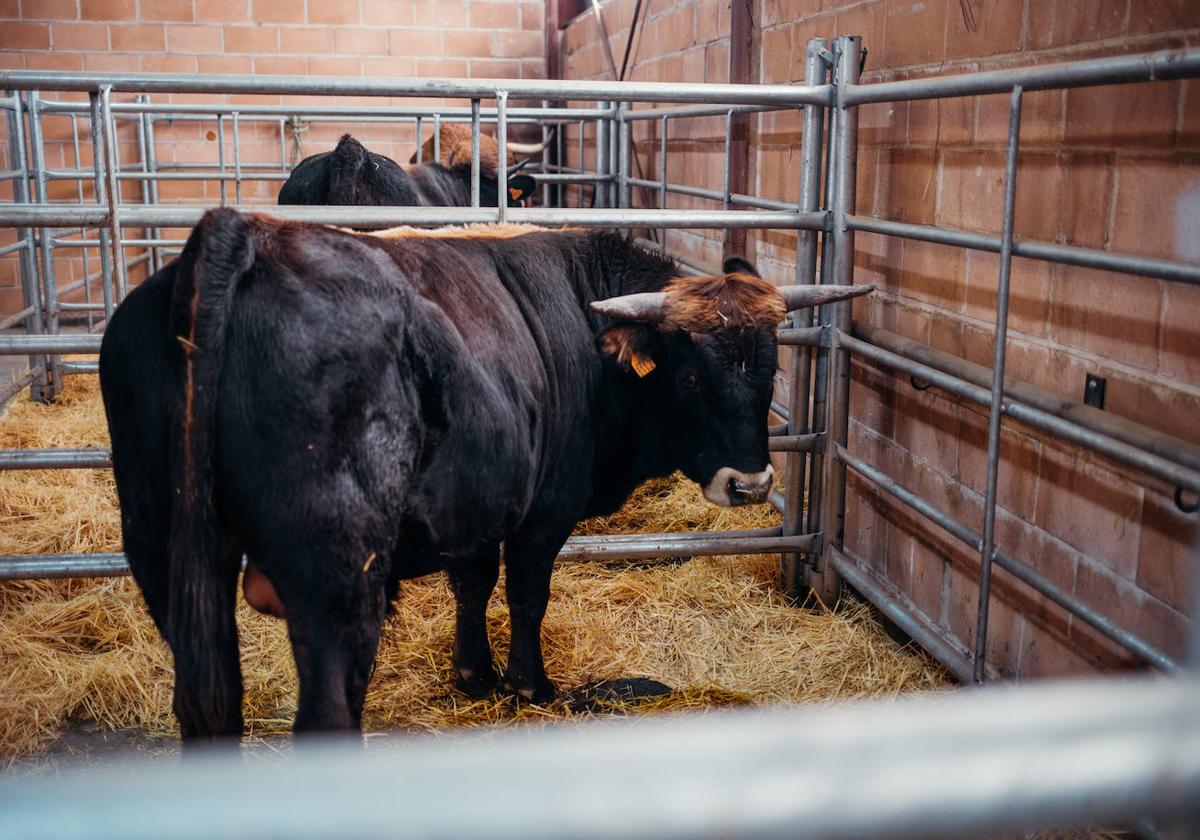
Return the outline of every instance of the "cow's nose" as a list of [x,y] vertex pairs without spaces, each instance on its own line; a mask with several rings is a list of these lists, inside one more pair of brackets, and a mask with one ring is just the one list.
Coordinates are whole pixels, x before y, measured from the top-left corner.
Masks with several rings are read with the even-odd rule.
[[760,503],[767,501],[773,485],[774,470],[769,464],[765,470],[755,473],[747,473],[727,467],[719,470],[704,489],[704,495],[711,502],[724,506],[735,506]]

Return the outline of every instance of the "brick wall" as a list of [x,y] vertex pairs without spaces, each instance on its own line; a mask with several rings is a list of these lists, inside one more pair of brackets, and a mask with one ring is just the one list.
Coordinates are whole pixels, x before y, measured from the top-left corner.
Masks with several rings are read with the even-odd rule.
[[[544,2],[537,0],[9,0],[0,0],[0,67],[14,69],[355,76],[540,78],[544,76]],[[371,149],[405,162],[415,148],[412,124],[313,122],[300,135],[299,148],[285,131],[284,155],[309,154],[330,149],[342,132],[351,131]],[[214,120],[155,125],[156,158],[163,163],[216,163],[220,138]],[[239,126],[243,163],[280,163],[279,124],[246,122]],[[216,181],[163,181],[158,190],[161,203],[217,204],[222,193]],[[75,167],[70,121],[63,116],[46,119],[47,165],[55,169]],[[20,307],[14,258],[0,259],[0,316]],[[381,100],[232,96],[230,102],[351,104]],[[281,182],[246,182],[242,194],[246,203],[272,203]],[[139,161],[135,126],[121,123],[121,160]],[[82,276],[82,260],[61,255],[56,264],[61,283]],[[52,197],[76,202],[75,182],[53,182]],[[87,120],[80,122],[82,167],[92,167]],[[155,97],[153,101],[220,102],[213,96]],[[142,200],[137,183],[123,182],[124,199]],[[232,161],[232,127],[225,121],[226,160]],[[432,100],[391,100],[391,104],[432,104]],[[0,244],[13,241],[12,231],[0,231]],[[7,182],[0,200],[12,200]],[[90,268],[97,271],[98,261],[93,250]],[[226,194],[232,202],[235,188],[229,183]],[[7,144],[0,147],[7,164]]]
[[[1020,236],[1192,261],[1200,258],[1200,81],[1026,94],[1015,227]],[[1002,444],[997,532],[999,548],[1029,561],[1060,585],[1170,652],[1182,652],[1199,524],[1173,507],[1170,487],[1006,421]],[[866,83],[1200,44],[1200,6],[1186,0],[924,0],[762,0],[753,6],[761,82],[801,82],[806,39],[858,33],[868,48]],[[1069,399],[1081,400],[1086,372],[1107,377],[1106,411],[1200,443],[1200,291],[1190,286],[1016,259],[1013,267],[1009,375]],[[857,211],[865,215],[999,233],[1008,99],[1007,95],[863,106],[861,113]],[[935,390],[919,391],[885,372],[855,363],[850,447],[971,527],[981,530],[987,414]],[[855,276],[882,291],[855,306],[855,318],[990,366],[998,257],[936,245],[858,234]],[[915,607],[970,649],[973,645],[978,571],[976,554],[852,477],[848,497],[847,544],[909,595]],[[1006,676],[1032,676],[1123,666],[1128,660],[1104,639],[997,571],[989,638],[989,660]],[[723,81],[728,40],[726,4],[652,2],[633,77],[676,81]],[[757,119],[752,137],[751,179],[761,197],[797,199],[800,114],[782,112]],[[719,189],[722,126],[696,121],[671,142],[670,180]],[[768,277],[787,282],[794,266],[795,235],[769,231],[751,238],[751,254]],[[593,21],[581,18],[566,31],[569,76],[604,77]],[[719,262],[719,236],[672,233],[672,247],[709,266]],[[604,6],[618,22],[627,20],[632,3],[617,0]],[[642,160],[656,178],[657,139]],[[670,206],[713,205],[674,197]],[[624,45],[620,24],[612,24],[614,45]]]

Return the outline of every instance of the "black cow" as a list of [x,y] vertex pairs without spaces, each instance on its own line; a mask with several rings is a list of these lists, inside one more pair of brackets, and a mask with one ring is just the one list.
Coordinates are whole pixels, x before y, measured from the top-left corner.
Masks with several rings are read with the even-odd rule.
[[[388,157],[369,151],[351,135],[345,134],[333,151],[309,156],[297,164],[280,190],[277,202],[281,205],[401,206],[471,206],[471,164],[456,164],[448,168],[437,162],[426,162],[405,169]],[[519,205],[537,189],[534,178],[514,173],[508,180],[509,206]],[[483,168],[480,175],[480,207],[497,207],[498,185],[495,171]]]
[[152,615],[175,655],[175,712],[185,739],[240,734],[242,693],[234,610],[241,557],[248,557],[247,594],[261,609],[273,602],[286,618],[300,680],[296,731],[357,727],[382,623],[401,579],[445,569],[458,604],[454,662],[459,690],[481,697],[499,684],[484,617],[503,543],[513,638],[502,687],[538,703],[555,695],[543,667],[540,636],[554,558],[580,518],[614,511],[641,481],[680,469],[721,506],[765,501],[772,486],[766,423],[776,365],[775,327],[787,309],[868,291],[870,287],[775,287],[748,273],[683,278],[672,263],[608,232],[519,232],[507,228],[430,233],[406,230],[370,235],[217,209],[204,215],[180,256],[127,296],[105,334],[99,363],[127,556]]

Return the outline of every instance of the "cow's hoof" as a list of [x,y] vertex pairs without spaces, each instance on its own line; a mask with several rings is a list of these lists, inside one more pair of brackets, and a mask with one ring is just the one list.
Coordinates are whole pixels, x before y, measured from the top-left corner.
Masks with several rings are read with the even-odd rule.
[[458,669],[458,674],[455,680],[455,688],[471,699],[481,699],[490,695],[495,691],[499,682],[499,676],[493,667],[488,666],[487,670],[462,668]]
[[505,679],[503,685],[505,690],[524,700],[536,705],[543,705],[551,703],[556,697],[557,692],[553,684],[543,675],[537,679],[523,681],[519,680]]

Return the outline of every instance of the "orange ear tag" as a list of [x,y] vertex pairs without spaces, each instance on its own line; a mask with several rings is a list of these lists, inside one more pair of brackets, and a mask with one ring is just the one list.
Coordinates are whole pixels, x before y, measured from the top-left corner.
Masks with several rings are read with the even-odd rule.
[[631,360],[631,366],[639,378],[643,378],[653,371],[656,367],[656,363],[649,357],[638,353],[634,353]]
[[509,191],[511,199],[515,201],[520,199],[522,194],[521,190],[517,188],[511,188],[510,186]]

